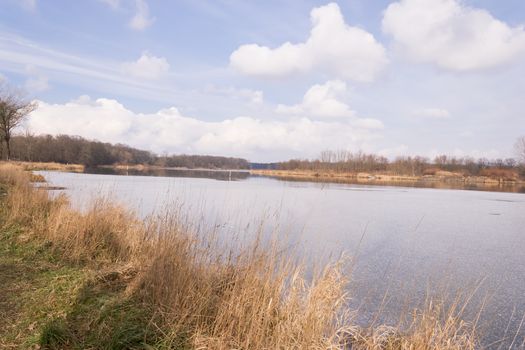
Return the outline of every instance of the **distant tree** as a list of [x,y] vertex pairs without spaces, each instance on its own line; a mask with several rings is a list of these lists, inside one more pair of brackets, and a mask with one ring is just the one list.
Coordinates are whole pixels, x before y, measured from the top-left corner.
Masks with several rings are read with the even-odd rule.
[[518,159],[521,163],[525,165],[525,136],[519,137],[515,144],[515,150],[518,157]]
[[6,144],[6,159],[9,160],[11,156],[11,150],[10,143],[13,130],[21,124],[36,107],[36,103],[26,100],[22,94],[12,89],[5,85],[0,86],[0,128],[1,136]]

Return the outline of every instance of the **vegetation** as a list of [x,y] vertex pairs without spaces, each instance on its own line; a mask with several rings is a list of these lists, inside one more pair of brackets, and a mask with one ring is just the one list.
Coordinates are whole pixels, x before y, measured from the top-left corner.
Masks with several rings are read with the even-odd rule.
[[170,167],[234,169],[249,169],[249,164],[245,159],[202,155],[169,155],[158,156],[148,151],[136,149],[122,144],[113,144],[87,140],[77,136],[60,135],[56,136],[46,135],[36,136],[28,134],[12,137],[12,158],[20,161],[33,162],[52,162],[66,164],[82,164],[89,167],[118,164],[137,165],[137,164]]
[[27,118],[28,114],[36,108],[36,104],[25,99],[21,93],[10,88],[3,84],[0,87],[0,131],[2,138],[6,145],[6,159],[9,160],[11,155],[11,150],[10,143],[13,130],[17,128]]
[[516,180],[522,170],[522,166],[514,158],[490,160],[484,158],[476,159],[469,157],[460,158],[451,156],[441,155],[432,160],[421,156],[409,157],[398,157],[393,162],[381,156],[359,152],[355,153],[344,151],[323,151],[318,159],[312,160],[292,160],[275,164],[272,168],[279,170],[306,170],[319,172],[321,171],[341,173],[377,172],[394,175],[416,176],[435,175],[480,176],[484,176]]
[[348,276],[345,259],[314,270],[313,278],[305,278],[306,267],[287,257],[276,243],[262,244],[257,240],[252,244],[230,251],[219,249],[209,235],[201,235],[172,211],[141,221],[126,209],[103,200],[95,201],[90,209],[82,213],[72,210],[65,197],[50,198],[46,192],[30,186],[30,175],[11,164],[2,164],[0,168],[0,182],[3,194],[0,204],[0,296],[0,313],[7,327],[0,327],[0,348],[87,349],[328,349],[383,349],[473,349],[477,346],[474,326],[460,320],[461,310],[456,304],[447,308],[438,300],[429,300],[426,308],[402,316],[398,328],[382,326],[366,328],[357,327],[348,308]]

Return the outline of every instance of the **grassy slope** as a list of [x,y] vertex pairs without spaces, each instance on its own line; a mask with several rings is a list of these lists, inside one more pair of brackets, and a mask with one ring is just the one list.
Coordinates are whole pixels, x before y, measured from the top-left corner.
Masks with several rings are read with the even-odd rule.
[[[65,261],[54,250],[50,242],[43,242],[32,239],[25,232],[29,228],[16,225],[0,228],[0,318],[6,326],[0,328],[0,349],[28,349],[32,348],[67,349],[111,349],[148,348],[147,342],[150,338],[153,344],[160,339],[147,325],[151,316],[139,302],[125,295],[124,291],[127,280],[125,273],[114,271],[96,272],[87,267]],[[4,218],[0,217],[2,224]]]

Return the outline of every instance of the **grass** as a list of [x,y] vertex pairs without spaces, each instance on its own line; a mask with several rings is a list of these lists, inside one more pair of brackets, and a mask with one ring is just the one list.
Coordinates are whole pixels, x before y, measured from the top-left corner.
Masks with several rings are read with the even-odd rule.
[[15,165],[27,171],[39,171],[43,170],[56,171],[83,172],[84,170],[84,165],[78,164],[66,164],[51,162],[30,162],[14,161],[10,163]]
[[306,278],[306,266],[290,258],[275,241],[265,244],[257,240],[241,249],[227,250],[218,248],[213,239],[198,233],[175,213],[169,212],[141,221],[125,208],[104,200],[95,201],[84,214],[72,210],[65,197],[51,199],[46,192],[31,187],[29,174],[14,165],[2,164],[0,168],[1,199],[0,214],[0,312],[8,327],[0,327],[0,348],[91,349],[344,349],[354,349],[473,349],[477,345],[475,327],[460,320],[458,308],[444,308],[442,303],[429,299],[428,307],[414,312],[396,327],[377,326],[362,328],[355,326],[349,307],[347,258],[314,269],[313,277]]

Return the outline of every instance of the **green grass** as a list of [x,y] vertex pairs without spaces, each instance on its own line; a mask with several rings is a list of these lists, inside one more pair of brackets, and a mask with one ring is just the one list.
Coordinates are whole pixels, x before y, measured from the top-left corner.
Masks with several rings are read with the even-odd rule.
[[[161,335],[151,323],[152,314],[147,307],[131,296],[126,296],[126,275],[117,272],[95,273],[86,267],[69,263],[60,259],[56,251],[49,242],[40,242],[27,238],[22,227],[12,226],[0,229],[0,316],[6,327],[0,327],[0,348],[25,349],[37,348],[46,349],[149,349],[164,348]],[[187,348],[183,340],[176,346],[170,343],[170,348]]]
[[0,328],[0,348],[30,348],[38,343],[41,331],[47,322],[51,319],[62,317],[68,313],[75,299],[78,288],[87,277],[87,273],[81,268],[60,264],[47,243],[39,243],[32,241],[25,241],[23,230],[19,227],[13,227],[3,228],[0,234],[0,316],[6,326]]

